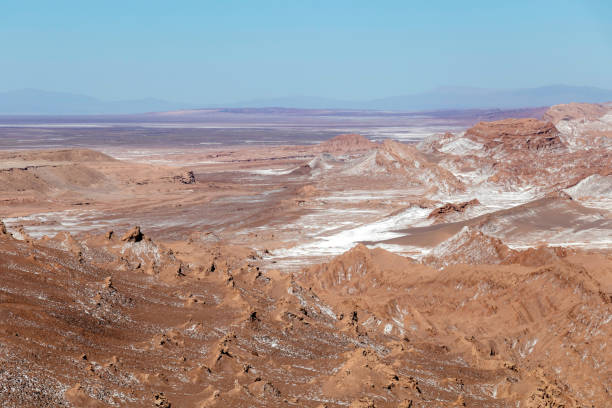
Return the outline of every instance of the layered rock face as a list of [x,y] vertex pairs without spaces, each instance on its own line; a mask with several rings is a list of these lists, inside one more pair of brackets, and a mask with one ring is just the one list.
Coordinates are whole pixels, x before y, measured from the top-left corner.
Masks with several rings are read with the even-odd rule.
[[426,149],[439,160],[437,164],[458,176],[463,181],[493,184],[506,191],[536,188],[541,188],[551,191],[565,188],[594,173],[606,174],[610,159],[610,138],[606,136],[605,128],[612,130],[612,125],[607,126],[605,116],[591,121],[584,116],[579,120],[559,120],[555,126],[550,122],[530,118],[524,119],[508,119],[491,122],[481,122],[470,128],[463,134],[453,135],[445,134],[422,145],[422,149]]
[[505,149],[524,150],[536,150],[562,148],[564,146],[559,136],[559,132],[552,123],[548,122],[540,121],[536,119],[507,119],[493,122],[480,122],[468,130],[465,134],[466,137],[484,145],[488,150],[502,145]]

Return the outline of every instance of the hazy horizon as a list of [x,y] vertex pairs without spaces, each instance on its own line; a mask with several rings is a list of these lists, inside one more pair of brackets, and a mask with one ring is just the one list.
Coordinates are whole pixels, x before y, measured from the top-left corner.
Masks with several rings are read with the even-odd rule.
[[0,115],[39,115],[108,114],[131,114],[182,110],[232,108],[260,108],[337,109],[396,111],[431,111],[477,109],[508,109],[541,107],[573,102],[599,103],[612,101],[612,91],[600,88],[559,85],[519,89],[492,89],[465,87],[440,87],[424,93],[391,96],[384,98],[365,100],[345,100],[315,96],[294,96],[245,100],[222,104],[192,103],[149,98],[126,100],[103,100],[87,95],[26,89],[6,92],[0,92]]
[[514,2],[506,4],[440,2],[430,5],[390,1],[382,5],[363,1],[311,2],[181,2],[177,4],[137,1],[126,3],[112,1],[96,4],[68,1],[52,3],[37,1],[27,3],[10,1],[3,5],[0,15],[0,36],[3,47],[3,62],[0,66],[0,93],[20,89],[36,89],[90,96],[105,101],[117,101],[147,98],[206,106],[221,106],[243,101],[303,96],[352,101],[361,101],[424,93],[442,86],[494,89],[525,89],[557,84],[612,89],[608,67],[612,65],[612,4],[601,1],[571,2]]
[[90,98],[105,102],[115,102],[139,100],[153,100],[174,103],[181,103],[193,105],[200,105],[204,108],[211,107],[215,108],[220,107],[229,107],[236,106],[246,102],[265,100],[271,100],[291,98],[313,98],[331,100],[354,103],[365,102],[397,97],[418,95],[436,92],[448,92],[452,93],[461,92],[468,92],[472,91],[477,93],[500,92],[511,92],[532,89],[540,89],[560,87],[573,88],[588,88],[608,91],[612,92],[612,87],[608,88],[581,84],[549,83],[531,87],[520,87],[516,88],[498,87],[493,88],[447,84],[435,86],[418,92],[410,92],[385,95],[375,98],[352,98],[330,97],[314,94],[297,94],[299,93],[271,95],[267,97],[259,96],[248,98],[237,99],[220,102],[209,103],[195,100],[191,101],[168,99],[157,95],[147,94],[136,96],[132,98],[109,98],[87,93],[79,92],[73,92],[60,89],[45,89],[29,87],[2,89],[0,94],[17,93],[27,93],[27,92],[77,96]]

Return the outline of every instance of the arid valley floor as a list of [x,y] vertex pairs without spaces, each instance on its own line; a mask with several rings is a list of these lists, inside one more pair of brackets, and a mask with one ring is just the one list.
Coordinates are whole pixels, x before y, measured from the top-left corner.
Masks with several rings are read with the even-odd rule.
[[411,114],[290,110],[222,110],[173,112],[120,118],[1,118],[0,128],[0,406],[5,407],[414,407],[612,407],[612,105],[571,104],[510,111],[466,111]]

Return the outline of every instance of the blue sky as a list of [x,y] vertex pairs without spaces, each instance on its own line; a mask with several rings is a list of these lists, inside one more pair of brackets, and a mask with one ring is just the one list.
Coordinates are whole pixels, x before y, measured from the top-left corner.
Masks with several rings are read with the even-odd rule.
[[492,88],[532,87],[551,84],[585,85],[612,88],[612,1],[331,1],[230,1],[60,1],[0,0],[0,91],[28,88],[81,93],[109,100],[151,97],[187,102],[214,103],[295,95],[308,95],[350,100],[366,99],[419,92],[440,86],[468,86]]

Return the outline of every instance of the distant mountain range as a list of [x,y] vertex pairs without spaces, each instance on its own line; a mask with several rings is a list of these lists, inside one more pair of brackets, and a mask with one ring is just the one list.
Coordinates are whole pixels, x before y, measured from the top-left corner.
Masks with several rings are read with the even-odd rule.
[[523,107],[549,106],[556,104],[572,102],[603,102],[612,101],[612,90],[581,86],[553,85],[543,87],[519,89],[488,89],[465,87],[442,87],[422,93],[389,97],[364,101],[348,101],[317,97],[301,96],[250,100],[218,105],[173,102],[151,98],[116,101],[105,101],[85,95],[29,89],[0,92],[0,114],[24,114],[47,115],[82,114],[124,114],[205,108],[235,108],[239,107],[252,108],[277,107],[307,109],[362,109],[411,111],[457,109],[494,108],[507,109]]
[[314,97],[293,97],[251,100],[228,105],[225,107],[272,107],[270,106],[293,108],[332,108],[418,111],[427,110],[495,108],[508,109],[526,107],[548,106],[562,103],[577,102],[605,102],[612,101],[612,90],[592,87],[557,85],[541,87],[509,90],[501,90],[466,87],[441,87],[424,93],[396,96],[365,101],[345,101]]
[[32,89],[25,89],[5,92],[0,92],[0,114],[24,114],[47,115],[82,114],[124,114],[173,110],[188,106],[152,98],[133,100],[111,101],[103,101],[93,97],[77,94],[45,91]]

